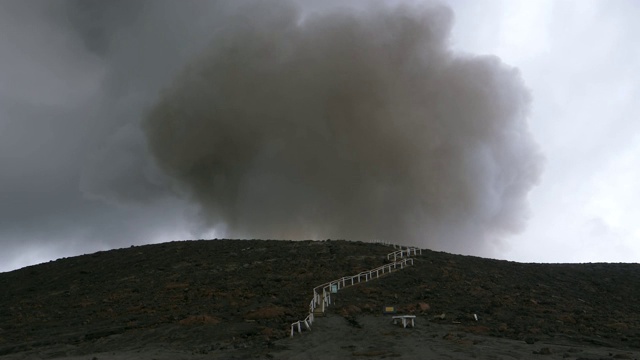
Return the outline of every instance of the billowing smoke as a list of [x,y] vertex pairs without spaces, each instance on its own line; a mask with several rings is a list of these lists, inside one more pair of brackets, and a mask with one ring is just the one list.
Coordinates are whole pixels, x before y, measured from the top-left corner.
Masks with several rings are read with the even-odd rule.
[[178,189],[200,205],[204,221],[231,237],[291,239],[342,238],[357,240],[379,239],[463,252],[523,228],[527,215],[527,193],[537,181],[541,168],[540,156],[526,124],[530,97],[517,70],[505,65],[496,57],[453,54],[448,41],[454,14],[444,6],[404,6],[308,13],[303,17],[296,7],[285,3],[252,6],[219,26],[209,49],[187,67],[162,94],[142,124],[151,150],[160,168],[174,180]]

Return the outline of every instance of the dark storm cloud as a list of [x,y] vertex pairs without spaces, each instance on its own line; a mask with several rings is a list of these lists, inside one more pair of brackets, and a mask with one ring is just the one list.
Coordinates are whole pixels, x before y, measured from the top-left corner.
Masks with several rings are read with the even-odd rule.
[[175,1],[8,1],[0,1],[0,152],[0,271],[57,257],[168,238],[164,233],[183,237],[185,222],[183,212],[190,207],[179,199],[172,198],[149,157],[139,122],[143,110],[157,96],[157,92],[187,60],[208,41],[214,23],[216,2]]
[[107,55],[111,47],[117,40],[118,35],[123,28],[130,28],[133,23],[140,17],[144,10],[145,6],[151,6],[148,1],[112,0],[108,1],[96,0],[69,0],[59,12],[60,19],[75,31],[82,41],[84,45],[88,50],[101,56]]
[[448,38],[453,19],[450,9],[440,6],[376,8],[314,14],[302,18],[296,7],[274,2],[249,7],[219,26],[209,49],[182,71],[153,107],[143,124],[152,153],[162,170],[174,179],[176,185],[201,207],[203,220],[235,237],[383,239],[464,252],[471,246],[482,248],[483,242],[521,229],[527,216],[526,194],[537,181],[541,161],[526,124],[530,98],[518,72],[494,57],[457,56],[448,49]]
[[[384,239],[461,251],[468,241],[518,229],[525,217],[525,196],[538,174],[537,156],[525,123],[528,97],[517,72],[491,57],[456,57],[448,51],[447,38],[453,14],[444,7],[359,10],[361,3],[322,5],[301,1],[304,13],[285,2],[239,1],[191,1],[5,0],[0,7],[0,271],[57,257],[151,241],[201,236],[212,226],[238,237]],[[194,204],[201,208],[199,220],[192,217]]]
[[86,197],[104,200],[109,203],[127,204],[140,202],[149,203],[160,197],[172,195],[164,185],[163,179],[149,156],[144,136],[139,126],[142,110],[150,106],[161,88],[166,85],[182,66],[207,44],[219,16],[224,13],[224,8],[217,6],[218,1],[117,1],[106,6],[104,1],[69,1],[61,19],[76,18],[84,19],[78,23],[71,21],[67,24],[80,34],[89,52],[97,46],[94,41],[102,42],[100,55],[106,65],[100,114],[105,119],[98,121],[106,130],[100,132],[106,136],[95,145],[82,171],[81,188]]

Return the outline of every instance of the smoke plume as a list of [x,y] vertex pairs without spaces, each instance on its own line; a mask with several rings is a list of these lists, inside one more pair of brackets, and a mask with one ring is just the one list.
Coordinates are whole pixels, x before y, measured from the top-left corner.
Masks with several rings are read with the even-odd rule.
[[423,6],[378,7],[304,14],[293,5],[268,3],[249,7],[220,25],[209,48],[178,75],[149,112],[142,125],[151,151],[160,168],[175,181],[175,186],[200,205],[203,220],[231,237],[290,239],[322,238],[378,239],[463,252],[522,229],[527,217],[527,193],[537,182],[541,168],[540,155],[526,125],[530,96],[517,70],[505,65],[497,57],[454,54],[448,44],[454,14],[446,7],[433,5]]

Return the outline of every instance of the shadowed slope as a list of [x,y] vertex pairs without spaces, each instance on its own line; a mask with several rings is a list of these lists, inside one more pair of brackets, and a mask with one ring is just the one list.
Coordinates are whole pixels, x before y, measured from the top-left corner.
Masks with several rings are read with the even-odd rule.
[[[276,340],[287,337],[290,323],[306,315],[313,287],[324,282],[376,267],[384,263],[391,248],[381,245],[342,241],[300,242],[247,240],[220,240],[165,243],[103,252],[65,259],[0,274],[0,355],[37,350],[49,357],[149,347],[205,353],[265,356],[283,346]],[[396,305],[402,312],[418,314],[418,324],[433,322],[456,325],[463,331],[517,339],[571,338],[580,341],[612,346],[640,348],[640,304],[640,264],[524,264],[426,251],[415,257],[415,265],[375,281],[341,290],[335,297],[337,303],[329,310],[351,319],[367,314],[378,315],[382,305]],[[429,309],[421,309],[419,303],[429,304]],[[475,312],[481,321],[472,320]],[[446,313],[445,319],[433,317]],[[312,331],[302,337],[317,335]]]

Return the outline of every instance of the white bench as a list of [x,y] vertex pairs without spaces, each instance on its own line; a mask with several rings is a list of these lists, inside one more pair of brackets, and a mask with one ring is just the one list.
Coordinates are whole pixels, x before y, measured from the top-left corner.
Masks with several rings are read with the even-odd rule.
[[397,324],[398,320],[401,320],[402,322],[403,327],[406,328],[410,320],[411,327],[415,327],[415,325],[414,321],[416,316],[414,315],[400,315],[398,316],[393,316],[392,318],[393,324]]

